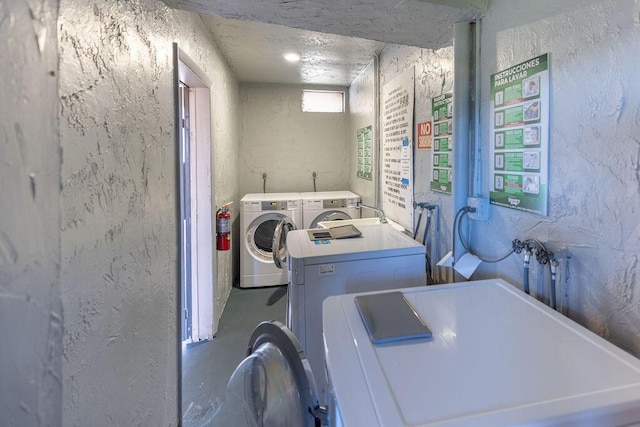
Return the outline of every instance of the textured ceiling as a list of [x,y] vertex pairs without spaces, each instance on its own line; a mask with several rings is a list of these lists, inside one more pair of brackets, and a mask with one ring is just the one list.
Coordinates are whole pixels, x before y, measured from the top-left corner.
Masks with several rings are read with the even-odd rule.
[[[241,82],[310,83],[348,86],[358,74],[387,43],[401,44],[433,49],[452,45],[453,22],[474,20],[485,12],[489,0],[300,0],[163,0],[171,7],[201,13],[221,50]],[[286,50],[298,50],[302,55],[302,62],[297,65],[283,63],[281,53]]]
[[[348,86],[371,61],[374,55],[382,50],[386,43],[297,29],[276,25],[226,19],[215,16],[203,15],[203,19],[213,34],[220,49],[239,80],[243,82],[278,83],[289,84],[295,83]],[[283,59],[282,54],[288,51],[299,52],[302,57],[300,63],[289,63]]]

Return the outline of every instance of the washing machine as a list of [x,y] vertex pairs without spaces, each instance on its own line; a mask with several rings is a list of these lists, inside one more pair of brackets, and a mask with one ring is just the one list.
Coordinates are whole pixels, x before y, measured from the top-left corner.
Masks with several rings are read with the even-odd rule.
[[[410,309],[414,310],[432,332],[431,338],[406,339],[380,344],[373,343],[356,299],[363,295],[351,294],[327,298],[323,305],[323,318],[326,364],[332,396],[332,425],[355,426],[489,426],[493,427],[522,426],[640,426],[640,360],[500,279],[478,281],[399,290]],[[380,305],[379,314],[391,323],[398,318],[388,306]],[[398,324],[398,334],[402,334],[402,324]]]
[[276,321],[265,321],[258,325],[254,330],[249,341],[247,356],[234,371],[227,385],[224,400],[213,418],[211,425],[242,427],[278,427],[289,426],[304,427],[335,426],[328,421],[326,408],[321,407],[318,401],[313,373],[297,339],[285,326]]
[[287,284],[287,273],[285,269],[277,267],[274,263],[273,238],[278,224],[287,224],[290,230],[301,227],[303,220],[301,198],[300,193],[258,193],[254,194],[246,194],[240,201],[240,224],[242,236],[240,247],[240,287],[245,288],[273,286]]
[[426,285],[425,264],[425,247],[407,235],[388,224],[356,226],[361,233],[360,237],[331,240],[311,240],[308,230],[296,230],[289,233],[286,241],[289,254],[287,269],[289,275],[287,313],[287,325],[298,339],[307,356],[315,376],[321,401],[325,404],[327,393],[327,382],[324,373],[324,350],[322,332],[322,301],[328,297],[343,294],[420,286]]
[[640,421],[640,360],[622,350],[500,279],[488,280],[399,290],[407,306],[379,307],[382,318],[394,320],[401,335],[403,315],[394,317],[394,310],[413,310],[432,330],[431,338],[405,339],[378,344],[373,343],[355,299],[372,294],[350,294],[328,297],[323,304],[325,367],[330,379],[331,399],[326,407],[319,402],[314,378],[320,373],[311,367],[297,338],[282,323],[266,321],[256,327],[249,341],[247,358],[237,367],[227,385],[224,401],[211,425],[280,427],[285,426],[315,427],[319,425],[332,427],[473,426],[509,427],[514,426],[637,426]]
[[317,228],[317,224],[322,221],[328,221],[358,218],[360,217],[358,205],[361,197],[349,191],[326,191],[324,192],[305,192],[301,193],[303,212],[303,228],[308,229],[313,228]]

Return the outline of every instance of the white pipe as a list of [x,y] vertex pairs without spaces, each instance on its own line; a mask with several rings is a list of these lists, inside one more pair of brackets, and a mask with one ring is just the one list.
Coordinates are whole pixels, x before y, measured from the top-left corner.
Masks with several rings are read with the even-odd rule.
[[374,131],[375,147],[375,158],[376,169],[374,173],[374,198],[373,205],[381,208],[381,199],[380,194],[382,169],[381,152],[382,154],[380,132],[381,128],[380,103],[381,96],[380,95],[381,86],[380,79],[380,53],[377,53],[374,57],[374,107],[375,127]]
[[[470,105],[470,91],[471,69],[470,64],[472,56],[471,49],[471,24],[467,22],[459,22],[454,24],[454,55],[453,136],[454,140],[453,149],[453,181],[452,185],[453,203],[453,214],[455,215],[459,210],[467,205],[467,199],[469,195],[469,172],[470,166],[469,157],[470,145],[469,141]],[[456,230],[452,230],[455,241],[454,264],[464,253],[464,248]]]
[[474,95],[474,125],[473,130],[474,136],[473,140],[474,144],[474,174],[470,194],[473,196],[480,196],[482,191],[482,151],[480,121],[481,117],[480,111],[481,103],[481,94],[480,90],[482,76],[480,72],[481,68],[480,60],[481,60],[480,54],[481,26],[482,21],[478,20],[473,24],[474,30],[474,42],[475,46],[474,65],[473,72],[475,80],[473,91]]

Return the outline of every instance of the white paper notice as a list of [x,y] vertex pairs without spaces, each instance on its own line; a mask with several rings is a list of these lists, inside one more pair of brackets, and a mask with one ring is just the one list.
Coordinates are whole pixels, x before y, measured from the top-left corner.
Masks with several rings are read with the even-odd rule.
[[469,279],[475,271],[482,261],[474,255],[469,253],[465,253],[459,260],[455,262],[454,266],[454,270],[460,274],[466,278],[464,279]]
[[386,216],[402,225],[406,229],[413,229],[413,171],[412,167],[414,94],[414,68],[411,68],[383,85],[381,118],[382,122],[382,150],[381,155],[382,177],[382,208]]

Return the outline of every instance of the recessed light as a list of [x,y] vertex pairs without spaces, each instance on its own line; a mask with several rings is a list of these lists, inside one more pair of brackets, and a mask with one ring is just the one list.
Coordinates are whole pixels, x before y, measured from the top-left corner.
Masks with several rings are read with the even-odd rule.
[[284,53],[283,56],[287,61],[292,62],[296,62],[300,61],[301,57],[301,56],[299,53],[295,52],[286,52],[288,53]]

